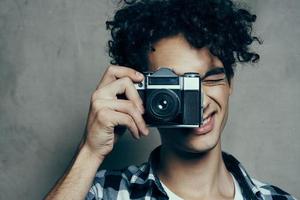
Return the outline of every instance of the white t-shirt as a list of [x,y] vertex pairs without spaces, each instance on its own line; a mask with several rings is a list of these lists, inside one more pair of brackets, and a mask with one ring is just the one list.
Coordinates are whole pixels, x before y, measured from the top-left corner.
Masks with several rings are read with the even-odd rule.
[[[243,200],[243,199],[240,186],[239,185],[234,176],[231,174],[232,177],[234,182],[235,192],[234,196],[234,200]],[[161,184],[168,196],[170,200],[185,200],[181,198],[173,192],[164,184],[162,183],[164,182],[160,181]]]
[[168,188],[166,185],[165,186],[161,180],[160,182],[163,188],[167,194],[170,200],[184,200],[178,196],[170,190]]

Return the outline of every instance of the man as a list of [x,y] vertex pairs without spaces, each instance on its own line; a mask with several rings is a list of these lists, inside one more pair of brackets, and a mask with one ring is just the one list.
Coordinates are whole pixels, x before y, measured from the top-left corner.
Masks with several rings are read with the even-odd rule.
[[[221,151],[221,135],[227,120],[229,98],[232,92],[233,67],[237,61],[244,62],[253,62],[259,59],[259,55],[249,50],[249,45],[255,40],[259,42],[257,38],[251,35],[252,24],[255,20],[255,16],[233,4],[231,0],[140,0],[138,1],[125,1],[125,6],[118,11],[112,21],[107,22],[107,26],[111,31],[113,39],[109,43],[109,51],[113,59],[112,64],[107,70],[92,96],[85,137],[80,146],[78,154],[71,168],[49,193],[46,199],[177,199],[204,199],[294,199],[289,194],[274,186],[262,183],[250,177],[239,162],[232,156]],[[159,128],[162,144],[152,152],[149,161],[139,166],[132,166],[118,171],[98,170],[106,156],[111,152],[121,133],[115,128],[121,125],[127,127],[134,138],[138,139],[142,136],[147,136],[149,131],[143,117],[145,109],[134,84],[142,81],[144,77],[140,72],[147,71],[156,71],[163,67],[169,68],[178,75],[182,75],[187,72],[198,72],[203,79],[201,83],[203,94],[203,124],[198,128]],[[117,98],[125,93],[126,99]]]

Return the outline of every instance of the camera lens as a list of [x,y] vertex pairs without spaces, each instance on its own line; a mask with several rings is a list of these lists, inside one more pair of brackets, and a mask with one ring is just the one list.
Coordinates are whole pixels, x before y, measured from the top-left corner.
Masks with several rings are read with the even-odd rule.
[[169,105],[167,100],[166,99],[165,97],[164,99],[160,99],[160,100],[157,105],[158,107],[158,109],[162,110],[166,110],[168,108],[168,104]]
[[162,121],[169,121],[173,119],[177,116],[179,109],[180,102],[180,98],[178,96],[174,91],[165,89],[161,89],[163,90],[156,90],[150,94],[149,93],[147,104],[148,109],[151,116],[154,119]]

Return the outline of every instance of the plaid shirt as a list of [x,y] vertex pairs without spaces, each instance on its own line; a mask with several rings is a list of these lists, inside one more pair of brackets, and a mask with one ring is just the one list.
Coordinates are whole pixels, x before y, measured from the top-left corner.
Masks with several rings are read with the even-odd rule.
[[[158,177],[154,173],[157,164],[159,160],[159,153],[160,147],[157,147],[151,154],[148,162],[145,163],[140,166],[133,166],[133,165],[121,170],[102,170],[98,171],[94,180],[91,188],[86,197],[86,200],[126,200],[130,199],[141,200],[167,200],[168,197],[161,184]],[[223,153],[223,157],[226,167],[233,175],[237,181],[241,189],[244,199],[249,200],[296,200],[292,196],[275,186],[263,183],[260,182],[250,177],[238,160],[231,155]]]

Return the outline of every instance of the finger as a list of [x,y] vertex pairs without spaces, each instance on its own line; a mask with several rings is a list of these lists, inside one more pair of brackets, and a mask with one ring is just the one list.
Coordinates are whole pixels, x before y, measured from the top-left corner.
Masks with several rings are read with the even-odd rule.
[[108,100],[97,100],[93,102],[96,107],[104,106],[102,107],[108,107],[119,112],[121,112],[130,115],[134,120],[139,130],[139,132],[146,136],[147,135],[149,134],[149,129],[148,129],[144,120],[141,113],[138,108],[132,101],[126,100],[112,100],[114,101]]
[[125,93],[127,99],[133,101],[142,113],[144,112],[143,102],[140,97],[135,87],[130,78],[126,77],[117,80],[107,85],[100,89],[95,91],[92,96],[92,101],[94,101],[97,99],[108,99],[113,100],[111,99],[116,99],[116,95]]
[[[115,131],[115,127],[120,126],[126,126],[130,131],[135,139],[139,139],[140,137],[139,136],[138,129],[134,121],[129,115],[109,109],[110,108],[103,108],[96,113],[92,123],[91,126],[90,130],[97,130],[102,129],[106,130],[111,133]],[[118,133],[114,133],[118,138]]]
[[98,89],[116,80],[124,77],[128,77],[134,82],[139,82],[143,80],[144,76],[139,72],[133,69],[126,67],[114,65],[112,65],[108,67],[104,74],[102,79],[98,85],[97,88]]

